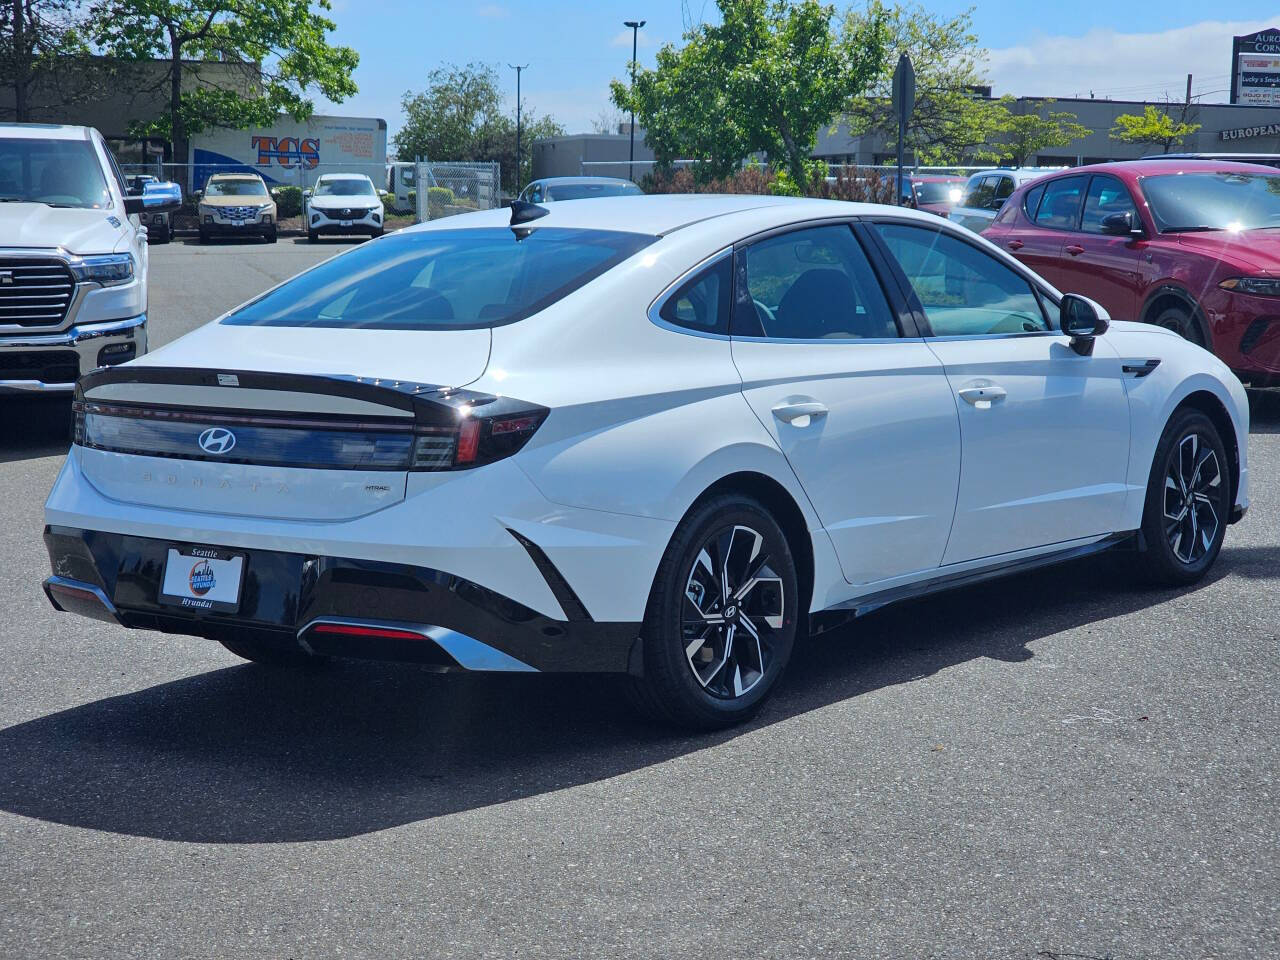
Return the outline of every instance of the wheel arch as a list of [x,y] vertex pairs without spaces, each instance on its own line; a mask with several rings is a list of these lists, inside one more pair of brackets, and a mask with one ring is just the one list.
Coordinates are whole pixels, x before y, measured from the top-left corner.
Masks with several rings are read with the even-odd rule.
[[1139,314],[1141,322],[1152,323],[1159,311],[1169,306],[1176,306],[1186,309],[1199,330],[1206,350],[1213,351],[1213,337],[1206,318],[1196,299],[1185,289],[1174,284],[1166,283],[1160,285],[1148,295]]
[[1233,420],[1221,399],[1211,391],[1201,388],[1194,390],[1180,400],[1171,412],[1165,423],[1166,429],[1174,416],[1184,409],[1194,409],[1204,414],[1212,421],[1220,436],[1227,453],[1229,464],[1230,496],[1233,505],[1239,488],[1241,464],[1240,443]]

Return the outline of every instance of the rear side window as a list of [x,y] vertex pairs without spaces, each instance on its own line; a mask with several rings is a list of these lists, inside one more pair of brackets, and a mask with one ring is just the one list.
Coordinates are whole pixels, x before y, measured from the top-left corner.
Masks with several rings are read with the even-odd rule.
[[1034,221],[1044,192],[1044,185],[1040,185],[1029,190],[1024,197],[1023,204],[1025,212],[1028,218]]
[[659,311],[660,317],[668,323],[696,331],[712,333],[727,333],[732,299],[732,256],[726,255],[685,282],[665,300]]
[[430,330],[492,327],[517,321],[541,311],[655,241],[657,237],[623,232],[557,228],[533,229],[521,238],[506,227],[498,228],[402,232],[327,261],[236,311],[221,322],[228,325]]
[[994,196],[994,200],[998,202],[1002,202],[1008,199],[1014,191],[1015,187],[1015,183],[1012,177],[1004,176],[998,178]]
[[1109,176],[1095,175],[1092,179],[1085,199],[1081,227],[1082,232],[1103,233],[1102,222],[1107,216],[1118,213],[1130,213],[1132,223],[1137,223],[1137,211],[1128,190],[1119,179]]
[[899,336],[897,325],[875,273],[848,225],[834,225],[797,230],[755,242],[738,253],[740,286],[734,317],[733,335],[800,340],[894,338]]
[[995,177],[985,176],[971,180],[961,205],[966,207],[977,208],[989,208],[995,199]]
[[1074,230],[1077,224],[1086,183],[1088,178],[1080,176],[1056,179],[1045,184],[1044,191],[1035,220],[1038,225],[1052,228]]
[[1038,297],[1027,280],[1000,261],[965,241],[939,230],[896,224],[876,224],[876,229],[899,264],[925,312],[934,336],[971,336],[997,334],[1042,332],[1049,329]]

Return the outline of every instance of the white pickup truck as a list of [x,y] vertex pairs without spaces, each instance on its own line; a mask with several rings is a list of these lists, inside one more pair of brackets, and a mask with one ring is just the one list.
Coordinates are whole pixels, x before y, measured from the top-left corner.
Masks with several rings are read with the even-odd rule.
[[148,255],[146,229],[138,224],[139,213],[176,209],[179,199],[172,193],[130,195],[124,177],[98,131],[87,127],[32,124],[0,124],[0,393],[71,393],[79,375],[93,368],[125,362],[145,352]]

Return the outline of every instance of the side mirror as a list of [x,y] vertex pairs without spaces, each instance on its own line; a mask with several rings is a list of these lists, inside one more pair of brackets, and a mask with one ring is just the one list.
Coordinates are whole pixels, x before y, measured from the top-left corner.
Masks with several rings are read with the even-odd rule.
[[310,199],[312,196],[312,191],[309,189],[303,191],[303,199]]
[[1145,232],[1140,222],[1137,222],[1130,211],[1108,214],[1101,221],[1101,232],[1108,235],[1119,236],[1129,236],[1138,237],[1145,236]]
[[138,200],[141,206],[137,211],[128,211],[129,200],[125,200],[127,212],[141,212],[145,211],[155,213],[176,211],[182,206],[181,190],[178,184],[170,182],[146,184],[142,196],[138,198],[129,198]]
[[1060,328],[1063,333],[1071,338],[1070,345],[1079,355],[1088,356],[1092,354],[1095,338],[1104,334],[1109,327],[1110,319],[1105,309],[1094,301],[1080,295],[1067,293],[1060,300]]

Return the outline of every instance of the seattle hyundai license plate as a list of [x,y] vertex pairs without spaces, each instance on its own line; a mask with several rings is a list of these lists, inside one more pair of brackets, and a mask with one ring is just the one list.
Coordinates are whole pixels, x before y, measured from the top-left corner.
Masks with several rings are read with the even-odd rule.
[[161,603],[190,609],[223,612],[237,612],[244,569],[245,555],[216,548],[204,547],[171,548],[168,552],[159,599]]

